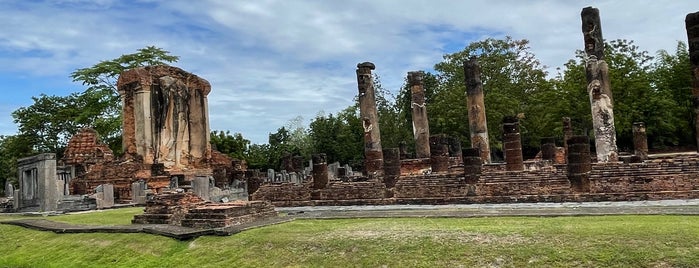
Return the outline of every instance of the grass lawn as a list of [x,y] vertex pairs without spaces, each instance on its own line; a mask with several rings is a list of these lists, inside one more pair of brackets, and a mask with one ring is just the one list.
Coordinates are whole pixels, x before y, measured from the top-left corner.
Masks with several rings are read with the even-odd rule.
[[[699,267],[699,216],[645,216],[543,217],[453,218],[345,219],[339,220],[302,220],[250,230],[228,237],[202,237],[189,241],[181,241],[159,236],[143,234],[58,234],[36,231],[8,225],[0,225],[0,267],[262,267],[520,267]],[[125,224],[135,213],[141,213],[142,208],[128,208],[101,212],[50,217],[51,220],[88,224]]]

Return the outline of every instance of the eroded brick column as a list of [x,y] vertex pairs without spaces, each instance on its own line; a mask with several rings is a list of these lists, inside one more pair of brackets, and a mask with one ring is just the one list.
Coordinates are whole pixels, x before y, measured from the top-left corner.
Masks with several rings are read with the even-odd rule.
[[464,172],[465,182],[468,184],[473,184],[477,183],[480,178],[482,171],[482,161],[479,148],[468,148],[462,150],[463,163],[464,167]]
[[430,158],[429,129],[427,111],[425,105],[425,93],[423,79],[423,72],[408,72],[408,82],[410,89],[412,101],[411,105],[412,111],[412,119],[415,143],[416,158]]
[[695,116],[695,138],[697,142],[697,149],[699,152],[699,12],[687,14],[685,21],[688,40],[688,45],[691,67],[692,65],[692,97]]
[[449,146],[447,142],[445,142],[446,138],[444,135],[434,135],[430,137],[430,149],[431,153],[430,160],[432,171],[433,173],[444,172],[448,172],[449,164]]
[[640,160],[644,160],[648,158],[648,149],[646,129],[644,122],[634,122],[632,127],[633,135],[634,153]]
[[587,136],[573,136],[567,141],[569,148],[567,159],[567,168],[568,180],[570,181],[572,190],[576,192],[589,192],[590,186],[589,180],[590,172],[592,168],[591,165],[590,148]]
[[465,82],[466,86],[467,102],[470,135],[472,148],[479,148],[483,162],[484,163],[491,163],[487,123],[485,109],[483,89],[481,78],[481,71],[480,66],[476,58],[473,57],[464,63]]
[[313,168],[312,172],[313,176],[313,189],[323,189],[327,187],[328,181],[328,169],[327,165],[326,154],[322,153],[320,154],[316,154],[312,156]]
[[555,138],[551,137],[546,137],[541,139],[541,152],[542,160],[552,161],[555,159],[556,149],[555,142]]
[[358,63],[356,72],[358,83],[360,115],[363,124],[365,147],[364,145],[365,159],[365,170],[368,176],[378,176],[382,175],[383,169],[383,156],[381,144],[378,116],[375,100],[375,91],[373,81],[372,72],[375,68],[374,64],[370,62]]
[[391,188],[395,186],[395,181],[399,178],[400,174],[401,165],[400,158],[400,150],[397,148],[389,148],[383,150],[384,160],[384,182],[387,188]]
[[504,151],[504,156],[506,164],[506,171],[519,171],[524,170],[522,150],[520,133],[519,122],[518,118],[514,116],[506,116],[503,120]]
[[582,25],[582,30],[584,38],[585,47],[585,51],[588,57],[586,64],[586,75],[588,84],[587,88],[591,105],[592,118],[595,137],[595,144],[598,162],[611,162],[618,161],[618,152],[616,142],[616,138],[613,109],[613,100],[608,72],[608,66],[604,59],[604,45],[602,35],[600,18],[598,9],[590,7],[586,7],[581,11]]
[[567,141],[573,136],[573,133],[571,121],[570,117],[564,117],[562,118],[563,128],[563,135],[564,137],[563,142],[564,150],[567,156],[568,149],[568,145]]

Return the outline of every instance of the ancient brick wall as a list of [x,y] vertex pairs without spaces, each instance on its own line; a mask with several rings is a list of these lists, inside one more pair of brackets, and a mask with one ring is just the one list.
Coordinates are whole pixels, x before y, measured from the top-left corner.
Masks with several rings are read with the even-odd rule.
[[264,184],[259,187],[259,189],[252,194],[251,199],[252,200],[287,201],[302,201],[311,199],[311,184],[307,183],[299,185],[292,183],[282,183],[278,184]]
[[[399,178],[393,188],[388,190],[379,182],[331,182],[326,189],[316,190],[310,189],[310,185],[298,186],[291,184],[265,184],[252,196],[256,200],[269,200],[280,206],[398,204],[496,203],[525,202],[570,202],[603,201],[647,200],[699,198],[699,155],[678,155],[678,156],[649,160],[642,163],[609,163],[593,164],[590,174],[590,192],[574,192],[568,179],[566,165],[546,163],[539,164],[531,163],[525,171],[504,171],[504,165],[484,165],[482,174],[476,184],[466,184],[462,170],[456,168],[447,173],[411,175],[404,175]],[[421,163],[418,161],[402,161],[410,164]]]
[[334,181],[329,184],[327,188],[316,191],[317,198],[313,199],[326,200],[342,200],[365,199],[377,199],[384,198],[386,188],[384,183],[377,181],[355,182],[344,182]]
[[402,177],[397,181],[393,191],[395,198],[417,198],[440,197],[454,197],[467,196],[469,191],[469,185],[465,183],[463,176],[459,176],[455,174],[432,174],[428,175],[421,175]]
[[687,156],[680,156],[675,158],[650,160],[642,163],[621,164],[617,163],[593,164],[592,171],[590,175],[590,193],[626,193],[649,192],[674,191],[688,191],[699,190],[699,158]]

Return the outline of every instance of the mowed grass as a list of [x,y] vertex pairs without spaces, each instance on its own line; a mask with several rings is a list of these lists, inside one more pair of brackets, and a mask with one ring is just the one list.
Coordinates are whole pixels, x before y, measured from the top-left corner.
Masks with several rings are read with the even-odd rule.
[[[699,216],[652,216],[536,217],[448,218],[346,219],[338,220],[302,220],[250,230],[228,237],[207,236],[188,241],[180,241],[160,236],[144,234],[56,234],[0,224],[0,267],[443,267],[699,267]],[[100,212],[52,217],[48,219],[78,223],[121,224],[130,220],[132,215],[142,212],[138,207]]]

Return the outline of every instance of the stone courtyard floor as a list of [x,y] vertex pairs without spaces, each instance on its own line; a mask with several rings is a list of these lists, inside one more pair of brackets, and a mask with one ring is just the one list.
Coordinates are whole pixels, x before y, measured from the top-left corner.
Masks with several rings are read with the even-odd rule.
[[326,206],[304,207],[278,207],[279,216],[275,218],[222,228],[208,229],[199,229],[163,224],[141,224],[101,226],[97,225],[80,225],[51,221],[44,217],[40,219],[27,219],[4,221],[0,223],[14,225],[34,229],[59,233],[145,233],[161,235],[182,240],[190,239],[204,235],[231,235],[248,229],[286,222],[296,219],[367,218],[426,217],[448,217],[457,218],[480,217],[513,216],[540,216],[545,217],[562,216],[627,215],[699,215],[699,199],[685,200],[639,201],[609,202],[557,203],[522,203],[500,204],[463,204],[441,205],[398,205],[376,206]]

